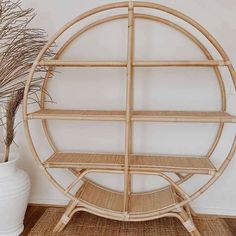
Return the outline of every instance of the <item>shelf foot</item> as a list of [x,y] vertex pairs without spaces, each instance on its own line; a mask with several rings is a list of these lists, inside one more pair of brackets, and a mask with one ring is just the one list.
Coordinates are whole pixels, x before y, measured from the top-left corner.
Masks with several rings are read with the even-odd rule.
[[186,209],[182,208],[182,212],[181,210],[178,214],[183,225],[190,234],[192,236],[201,236],[200,232],[199,232],[194,223],[192,217],[190,209],[184,210]]
[[66,224],[62,223],[61,220],[60,220],[53,230],[53,233],[59,233],[65,228]]
[[68,205],[65,212],[64,213],[55,227],[53,231],[54,233],[58,233],[62,231],[64,229],[71,219],[73,215],[73,210],[77,207],[78,203],[78,200],[71,200]]
[[[129,216],[129,212],[124,213],[122,210],[123,208],[123,198],[121,193],[112,191],[108,189],[102,188],[92,183],[86,182],[77,192],[74,199],[70,201],[64,213],[52,232],[58,233],[62,231],[67,225],[75,213],[79,211],[85,211],[107,218],[115,219],[125,221],[135,221],[138,219],[136,217],[140,215],[140,208],[137,208],[137,204],[130,207],[131,213]],[[177,207],[174,211],[161,215],[157,215],[156,219],[167,216],[177,217],[181,222],[188,232],[193,236],[202,236],[194,224],[192,217],[193,213],[191,206],[187,203],[185,206]],[[133,194],[131,201],[136,202],[141,199],[141,203],[146,203],[148,197],[148,200],[152,199],[156,199],[156,197],[162,198],[165,197],[170,200],[168,202],[168,206],[177,206],[176,202],[180,202],[185,199],[183,199],[179,196],[174,194],[171,190],[171,188],[167,188],[167,189],[150,194],[146,196],[146,201],[140,198],[140,194]],[[114,207],[117,202],[119,207],[106,209],[104,207],[108,201]],[[141,221],[150,219],[151,218],[144,215],[144,219],[140,218]],[[96,198],[91,198],[92,194],[96,194]],[[114,202],[110,202],[110,199],[116,200]],[[96,206],[100,209],[96,212]],[[173,199],[174,195],[176,197],[175,202]],[[157,210],[163,209],[159,207]]]

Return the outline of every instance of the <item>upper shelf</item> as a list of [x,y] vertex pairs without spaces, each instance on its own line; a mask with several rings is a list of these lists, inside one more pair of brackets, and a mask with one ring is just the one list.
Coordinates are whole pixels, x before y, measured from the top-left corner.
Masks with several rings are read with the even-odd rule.
[[125,111],[108,111],[88,110],[71,110],[51,109],[41,109],[41,110],[28,114],[28,118],[31,119],[51,119],[72,120],[102,120],[107,121],[105,120],[112,121],[121,121],[125,120]]
[[[129,157],[129,169],[132,171],[140,170],[154,172],[162,171],[165,172],[183,173],[202,174],[213,174],[216,170],[214,166],[208,158],[202,157],[173,156],[163,156],[143,155],[139,155],[131,154]],[[55,153],[44,163],[45,167],[50,168],[82,168],[103,169],[120,170],[124,170],[124,165],[125,155],[119,154],[110,154],[82,153]]]
[[[169,67],[173,66],[180,67],[203,67],[222,66],[227,66],[231,64],[231,62],[229,61],[215,60],[187,60],[165,61],[160,61],[154,60],[156,61],[134,61],[132,65],[134,67]],[[69,67],[127,67],[127,61],[83,61],[61,60],[43,60],[39,62],[39,65],[44,66]]]
[[[232,123],[236,122],[236,117],[229,114],[225,112],[201,111],[133,111],[131,115],[131,121],[139,121],[162,122],[193,122],[210,123],[214,123],[223,122]],[[72,110],[50,109],[43,109],[38,111],[28,114],[28,119],[48,119],[71,120],[84,120],[107,121],[125,121],[126,119],[125,115],[125,111],[113,111],[91,110]]]

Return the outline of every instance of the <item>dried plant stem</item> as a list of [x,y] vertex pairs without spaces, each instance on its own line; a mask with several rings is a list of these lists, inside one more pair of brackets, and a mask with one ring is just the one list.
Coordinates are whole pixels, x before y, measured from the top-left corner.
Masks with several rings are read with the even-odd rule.
[[10,146],[6,146],[5,144],[5,148],[3,162],[7,162],[9,159],[10,150]]
[[[23,99],[23,92],[25,85],[26,78],[35,59],[47,41],[45,32],[40,29],[31,28],[29,25],[35,16],[34,10],[30,8],[25,10],[21,8],[21,1],[5,0],[0,0],[0,106],[5,108],[6,114],[4,118],[6,121],[4,125],[6,131],[5,138],[5,150],[4,161],[8,161],[9,158],[10,146],[14,140],[15,130],[14,122],[16,113]],[[30,88],[30,94],[34,94],[41,90],[41,84],[43,80],[43,74],[49,72],[47,66],[38,66]],[[53,56],[51,48],[44,55],[45,58]]]
[[9,157],[10,147],[14,139],[15,133],[15,117],[18,109],[22,101],[24,94],[24,90],[23,88],[15,92],[14,91],[11,97],[11,98],[7,104],[6,109],[6,128],[5,147],[4,162],[8,161],[9,159]]

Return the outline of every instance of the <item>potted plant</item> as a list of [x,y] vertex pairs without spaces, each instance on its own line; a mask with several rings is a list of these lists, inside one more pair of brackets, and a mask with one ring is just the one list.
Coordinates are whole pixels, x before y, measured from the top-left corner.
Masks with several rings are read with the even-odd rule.
[[[0,151],[0,235],[9,236],[18,236],[23,230],[23,221],[28,201],[30,186],[29,176],[23,170],[19,170],[16,165],[17,158],[10,152],[10,147],[14,141],[15,129],[15,117],[18,109],[23,99],[24,93],[24,89],[26,77],[36,57],[46,42],[46,35],[44,31],[40,29],[31,28],[29,25],[35,16],[33,9],[22,10],[20,1],[1,0],[0,3],[0,108],[4,111],[4,115],[1,119],[1,126],[4,127],[4,143],[5,149]],[[40,67],[37,72],[30,90],[34,94],[40,89],[40,85],[42,80],[40,74],[48,70],[44,67]],[[45,56],[51,56],[53,51],[49,50]]]

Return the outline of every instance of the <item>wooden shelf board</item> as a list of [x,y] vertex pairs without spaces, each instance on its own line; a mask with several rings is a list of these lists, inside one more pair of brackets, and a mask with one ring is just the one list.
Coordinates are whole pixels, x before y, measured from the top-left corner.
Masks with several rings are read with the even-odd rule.
[[49,168],[51,167],[56,168],[91,168],[95,167],[96,169],[100,169],[106,167],[106,168],[117,169],[123,169],[124,165],[124,157],[123,155],[115,154],[106,154],[84,153],[55,153],[45,162],[45,166]]
[[204,111],[138,111],[133,113],[133,117],[132,120],[137,121],[149,121],[170,122],[202,122],[206,123],[217,122],[236,122],[236,117],[231,115],[226,112]]
[[[195,122],[208,123],[223,122],[232,123],[236,122],[236,117],[231,115],[226,112],[204,111],[133,111],[131,115],[132,121],[139,121],[162,122]],[[82,120],[92,120],[115,121],[125,121],[125,111],[116,111],[94,110],[72,110],[50,109],[43,109],[38,111],[28,114],[28,119],[49,119]]]
[[125,67],[127,66],[127,62],[125,61],[81,61],[63,60],[43,60],[39,62],[39,65],[44,66],[49,66],[66,67]]
[[88,110],[70,110],[50,109],[43,109],[29,114],[28,117],[31,119],[47,119],[76,120],[94,120],[117,121],[121,121],[125,120],[125,111],[108,111]]
[[[102,187],[96,185],[90,182],[86,182],[81,188],[79,198],[80,202],[91,207],[93,207],[110,211],[119,213],[123,213],[123,201],[124,197],[123,192],[112,191]],[[145,213],[157,211],[175,205],[176,201],[174,194],[171,187],[166,187],[166,188],[152,192],[148,193],[132,193],[130,197],[130,201],[129,214]]]
[[[203,67],[222,66],[226,66],[230,65],[230,61],[216,60],[179,60],[173,61],[164,60],[166,61],[160,60],[154,60],[150,61],[134,61],[132,64],[133,67],[168,67],[172,66],[181,67]],[[40,67],[41,66],[48,66],[67,67],[127,67],[127,61],[86,61],[60,60],[43,60],[39,62]]]
[[139,194],[141,193],[132,193],[130,197],[130,203],[131,201],[130,208],[130,212],[131,214],[140,213],[144,213],[156,211],[164,209],[171,206],[175,205],[176,201],[174,194],[171,187],[167,187],[158,191],[154,191],[154,192]]
[[85,184],[81,187],[80,191],[79,200],[83,202],[84,203],[91,205],[97,208],[107,209],[108,210],[113,211],[122,212],[123,208],[123,200],[124,194],[120,192],[113,191],[109,191],[106,189],[93,184],[90,182],[85,182]]
[[151,171],[151,170],[169,172],[182,173],[205,174],[213,174],[216,170],[215,168],[209,159],[204,157],[195,157],[165,156],[155,156],[149,155],[151,156],[143,155],[132,155],[130,158],[130,169],[133,170],[143,169]]
[[[130,155],[129,160],[129,169],[135,171],[142,170],[151,172],[156,171],[182,173],[205,174],[213,174],[216,170],[212,163],[208,158],[200,157],[190,157],[170,156]],[[124,165],[125,155],[119,154],[106,154],[84,153],[55,153],[44,163],[46,168],[80,168],[105,169],[124,170]]]

